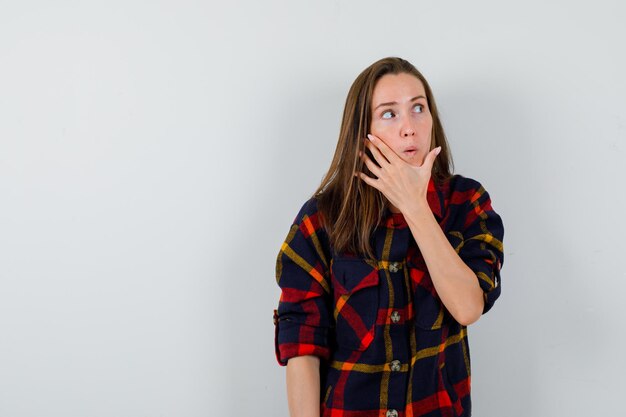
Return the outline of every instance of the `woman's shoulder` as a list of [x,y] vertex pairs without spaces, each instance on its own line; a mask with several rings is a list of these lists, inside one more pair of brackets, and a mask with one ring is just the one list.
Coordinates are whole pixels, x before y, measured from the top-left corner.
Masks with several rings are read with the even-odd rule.
[[294,220],[294,223],[300,223],[308,218],[316,217],[319,216],[318,205],[318,199],[316,196],[312,196],[302,204]]
[[491,203],[491,197],[490,195],[479,180],[459,174],[455,174],[448,179],[441,187],[442,196],[444,211],[450,219],[457,219],[449,221],[464,221],[467,216],[473,216],[479,206],[485,209],[492,210]]
[[444,195],[444,199],[451,201],[457,204],[471,200],[472,200],[483,194],[488,195],[482,183],[474,178],[459,174],[454,174],[448,179],[442,187],[442,191]]
[[297,225],[307,236],[311,234],[326,235],[324,217],[318,207],[319,201],[319,197],[315,196],[311,196],[310,198],[304,201],[292,223],[293,226]]
[[461,192],[469,190],[476,190],[481,188],[482,184],[477,180],[473,178],[464,175],[458,174],[453,174],[448,181],[448,187],[451,192]]
[[330,251],[328,235],[324,227],[322,214],[318,209],[318,204],[319,200],[316,196],[312,196],[303,203],[292,223],[292,231],[297,231],[297,235],[309,243],[307,247],[312,248],[321,257],[325,259],[329,256]]

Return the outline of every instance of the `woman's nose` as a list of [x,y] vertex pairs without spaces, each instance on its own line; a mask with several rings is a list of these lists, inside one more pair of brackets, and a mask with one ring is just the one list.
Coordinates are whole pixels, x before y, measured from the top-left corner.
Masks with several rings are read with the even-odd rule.
[[401,129],[401,135],[402,137],[406,137],[413,136],[415,133],[415,131],[411,124],[407,122],[407,123],[404,124]]

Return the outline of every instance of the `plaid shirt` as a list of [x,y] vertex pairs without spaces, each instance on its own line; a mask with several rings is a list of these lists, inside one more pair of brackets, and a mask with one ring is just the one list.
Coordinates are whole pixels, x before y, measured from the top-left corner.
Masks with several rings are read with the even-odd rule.
[[[330,247],[328,237],[321,226],[315,197],[303,204],[277,256],[276,279],[282,290],[278,308],[274,313],[276,358],[284,366],[290,358],[302,355],[320,356],[321,398],[321,415],[352,417],[471,416],[470,383],[470,361],[467,328],[456,321],[441,302],[435,290],[422,255],[402,214],[387,211],[384,219],[375,230],[372,242],[377,258],[373,260],[337,253]],[[478,181],[455,174],[445,185],[436,186],[431,177],[427,193],[427,201],[441,228],[460,257],[475,273],[484,294],[484,313],[490,309],[500,294],[500,269],[503,262],[503,222],[492,208],[489,195]]]

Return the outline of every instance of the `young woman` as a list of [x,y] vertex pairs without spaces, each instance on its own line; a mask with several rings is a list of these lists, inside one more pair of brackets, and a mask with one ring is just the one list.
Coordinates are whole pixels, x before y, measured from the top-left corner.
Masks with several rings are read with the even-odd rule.
[[282,293],[274,318],[276,333],[276,354],[279,364],[287,366],[287,389],[291,417],[326,416],[363,417],[445,416],[471,416],[470,362],[467,327],[491,308],[500,293],[500,271],[503,261],[503,221],[493,209],[489,195],[478,181],[451,172],[452,159],[431,89],[421,73],[411,63],[399,58],[383,58],[364,70],[353,83],[347,96],[338,143],[330,168],[313,196],[301,207],[277,256],[276,277]]

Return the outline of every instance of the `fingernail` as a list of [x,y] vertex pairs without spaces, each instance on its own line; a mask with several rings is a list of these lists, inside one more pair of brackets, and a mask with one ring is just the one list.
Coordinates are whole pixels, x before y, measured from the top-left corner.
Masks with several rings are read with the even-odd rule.
[[367,137],[371,140],[373,140],[373,136],[370,134],[368,134]]
[[435,152],[437,156],[441,151],[441,146],[440,146],[438,147],[437,147]]

